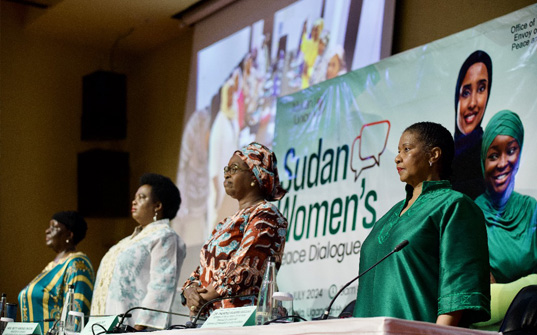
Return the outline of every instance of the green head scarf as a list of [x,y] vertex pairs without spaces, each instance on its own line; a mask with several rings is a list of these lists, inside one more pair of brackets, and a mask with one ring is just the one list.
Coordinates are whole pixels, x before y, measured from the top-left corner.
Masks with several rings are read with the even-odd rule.
[[493,116],[487,125],[483,137],[481,152],[481,165],[483,174],[484,176],[484,165],[489,147],[494,140],[499,135],[505,135],[513,137],[518,143],[520,147],[519,155],[520,155],[523,147],[524,131],[523,125],[518,115],[510,110],[503,110],[493,115]]

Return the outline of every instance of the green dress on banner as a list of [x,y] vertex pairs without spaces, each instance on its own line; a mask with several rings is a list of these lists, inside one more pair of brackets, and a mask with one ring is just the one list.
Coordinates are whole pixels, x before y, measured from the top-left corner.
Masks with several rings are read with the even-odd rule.
[[497,283],[508,283],[530,274],[537,273],[537,200],[532,197],[513,192],[504,207],[500,209],[496,208],[486,193],[476,198],[476,204],[482,209],[485,216],[487,229],[491,272]]
[[484,219],[480,210],[469,197],[452,190],[449,181],[424,181],[421,194],[410,208],[400,216],[406,202],[411,198],[413,189],[406,185],[407,199],[398,203],[377,222],[363,244],[360,257],[360,273],[367,269],[391,251],[403,240],[409,240],[409,246],[390,256],[360,279],[354,313],[354,317],[373,317],[382,316],[421,321],[435,322],[438,315],[465,309],[460,325],[468,325],[473,322],[488,320],[490,316],[490,293],[487,239]]

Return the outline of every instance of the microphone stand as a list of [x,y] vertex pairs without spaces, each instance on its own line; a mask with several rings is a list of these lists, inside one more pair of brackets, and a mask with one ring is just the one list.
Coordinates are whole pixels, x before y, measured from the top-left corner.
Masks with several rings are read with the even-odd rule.
[[50,318],[52,319],[44,319],[43,322],[50,322],[54,321],[53,326],[47,331],[47,335],[53,335],[57,333],[56,326],[57,328],[57,324],[59,320],[60,319],[56,319]]
[[208,306],[215,302],[217,302],[223,300],[239,298],[247,297],[251,297],[255,298],[255,295],[237,295],[233,296],[230,296],[220,297],[210,300],[202,305],[192,322],[186,324],[186,328],[196,328],[197,322],[201,315],[201,314],[206,308]]
[[344,289],[357,280],[362,276],[368,272],[394,253],[399,251],[405,247],[409,244],[409,240],[405,240],[400,243],[389,253],[382,258],[369,268],[346,284],[340,289],[331,301],[328,307],[320,318],[320,320],[324,320],[328,319],[332,306],[336,299],[342,292]]

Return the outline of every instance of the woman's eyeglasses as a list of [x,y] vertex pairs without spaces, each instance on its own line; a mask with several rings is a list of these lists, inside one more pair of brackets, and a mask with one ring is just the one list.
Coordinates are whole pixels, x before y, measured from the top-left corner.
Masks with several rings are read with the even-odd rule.
[[223,168],[224,174],[228,174],[229,173],[230,175],[234,175],[239,171],[249,171],[246,169],[242,169],[237,165],[233,165],[231,166],[226,166]]

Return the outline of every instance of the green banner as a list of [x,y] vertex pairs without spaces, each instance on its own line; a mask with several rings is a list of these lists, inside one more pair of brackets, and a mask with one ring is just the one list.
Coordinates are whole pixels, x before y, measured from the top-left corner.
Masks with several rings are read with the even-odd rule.
[[[278,276],[280,290],[293,293],[295,297],[294,308],[305,318],[319,317],[339,289],[358,274],[358,262],[361,245],[375,221],[397,202],[404,198],[404,184],[400,182],[394,163],[399,138],[406,127],[421,120],[440,123],[453,132],[462,167],[470,154],[479,161],[462,140],[485,128],[491,117],[500,110],[508,109],[518,114],[523,122],[528,139],[537,129],[537,42],[537,4],[462,32],[386,59],[376,64],[333,79],[278,100],[274,144],[281,180],[288,193],[277,205],[290,222],[284,260]],[[520,193],[537,197],[537,188],[530,173],[537,170],[537,141],[526,140],[514,189]],[[486,79],[472,98],[472,92],[466,93],[464,84],[469,72],[463,70],[465,61],[477,57],[483,65],[490,59],[490,66],[479,69]],[[477,187],[471,190],[472,173],[482,176],[475,168],[461,168],[460,189],[469,194],[483,192]],[[346,304],[356,298],[356,283],[345,290],[334,305],[332,315],[337,315]]]

